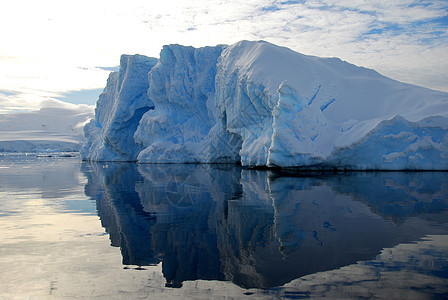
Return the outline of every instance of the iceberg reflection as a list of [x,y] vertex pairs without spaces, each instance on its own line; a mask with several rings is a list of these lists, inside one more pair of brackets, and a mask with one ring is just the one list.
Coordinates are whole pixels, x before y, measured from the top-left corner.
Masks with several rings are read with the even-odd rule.
[[229,280],[244,288],[268,288],[282,285],[305,275],[338,268],[376,257],[384,248],[415,241],[429,234],[446,234],[448,205],[448,173],[367,172],[342,174],[310,173],[301,176],[270,171],[250,170],[231,165],[140,165],[125,163],[85,163],[82,167],[88,181],[85,188],[86,194],[96,200],[102,225],[110,235],[111,245],[121,248],[124,265],[146,266],[161,263],[167,286],[180,287],[184,281],[201,279],[206,280]]

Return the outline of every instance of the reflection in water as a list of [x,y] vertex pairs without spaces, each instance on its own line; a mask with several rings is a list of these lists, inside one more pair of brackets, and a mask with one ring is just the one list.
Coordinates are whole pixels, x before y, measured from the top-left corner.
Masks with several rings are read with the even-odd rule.
[[201,279],[206,280],[229,280],[244,288],[269,288],[283,285],[305,275],[339,268],[375,258],[382,249],[417,240],[429,234],[447,234],[448,207],[448,173],[425,173],[382,172],[337,174],[310,174],[298,176],[270,171],[250,170],[228,165],[139,165],[124,163],[104,164],[83,164],[82,168],[88,180],[85,190],[87,195],[95,199],[102,225],[110,235],[111,245],[121,248],[124,265],[146,266],[161,263],[167,287],[180,287],[184,281]]
[[[62,206],[67,210],[87,213],[90,212],[91,205],[90,201],[75,201],[85,197],[84,192],[85,179],[79,169],[79,162],[77,158],[45,157],[37,157],[34,155],[8,155],[0,154],[0,194],[7,198],[7,201],[0,201],[0,216],[17,215],[21,213],[25,207],[24,202],[28,198],[40,199],[50,207]],[[72,196],[82,194],[75,200]]]

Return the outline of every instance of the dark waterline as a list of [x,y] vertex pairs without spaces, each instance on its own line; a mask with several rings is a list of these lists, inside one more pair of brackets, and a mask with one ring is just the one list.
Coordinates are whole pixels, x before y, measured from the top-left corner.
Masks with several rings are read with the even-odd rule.
[[[20,271],[15,269],[13,280],[5,274],[1,279],[7,283],[0,291],[0,295],[43,295],[107,297],[120,295],[136,298],[144,295],[182,297],[188,295],[201,298],[223,295],[269,298],[334,297],[355,298],[373,296],[399,298],[442,298],[448,296],[448,172],[351,172],[334,174],[327,172],[291,174],[274,170],[254,170],[231,165],[139,165],[132,163],[80,163],[77,158],[28,158],[0,158],[0,230],[9,230],[0,241],[2,273],[15,268],[14,256],[32,262],[33,255],[27,246],[46,248],[57,263],[40,268],[27,265],[44,279],[30,283],[30,273],[20,278]],[[60,246],[55,239],[46,245],[41,237],[47,232],[43,224],[36,227],[39,219],[50,217],[74,220],[61,234],[66,247],[94,247],[95,251],[82,256],[90,263],[71,271],[58,268]],[[66,285],[50,286],[55,279],[45,280],[45,267],[61,277],[84,280],[88,283]],[[115,276],[120,276],[125,292],[99,291],[87,284],[97,280],[96,286],[113,286]],[[64,262],[72,266],[80,263],[79,257],[64,250]],[[131,276],[142,276],[149,280],[137,287],[132,283]],[[119,263],[101,265],[102,256],[114,259],[120,255]],[[22,287],[24,280],[37,288],[28,291]],[[46,220],[48,227],[57,232],[57,223]],[[38,287],[49,285],[50,294]],[[71,234],[86,225],[82,234]],[[22,229],[14,229],[18,219]],[[110,273],[103,277],[95,273]]]

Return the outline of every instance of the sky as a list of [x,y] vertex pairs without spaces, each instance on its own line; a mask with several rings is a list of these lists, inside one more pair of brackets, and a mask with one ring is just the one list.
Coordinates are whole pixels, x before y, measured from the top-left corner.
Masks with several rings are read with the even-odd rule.
[[162,45],[173,44],[191,45],[196,47],[232,44],[241,40],[264,40],[305,54],[326,57],[337,57],[354,64],[374,69],[384,75],[400,81],[448,92],[448,1],[402,0],[247,0],[243,1],[229,0],[128,0],[124,1],[106,0],[2,0],[0,6],[0,113],[9,113],[38,109],[42,107],[72,105],[67,103],[94,105],[106,83],[109,73],[117,69],[121,54],[140,54],[158,58]]

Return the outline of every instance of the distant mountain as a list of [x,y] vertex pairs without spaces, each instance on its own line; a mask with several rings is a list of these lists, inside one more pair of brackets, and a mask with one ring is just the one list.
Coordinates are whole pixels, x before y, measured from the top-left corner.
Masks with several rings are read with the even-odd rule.
[[70,108],[43,108],[37,111],[18,113],[0,115],[0,152],[54,152],[79,151],[82,144],[86,142],[83,131],[83,127],[94,115],[92,107],[81,105]]
[[436,91],[394,81],[372,70],[353,65],[336,58],[322,58],[304,55],[263,41],[255,42],[242,41],[233,45],[199,48],[171,45],[162,48],[159,60],[142,56],[122,56],[120,71],[111,73],[106,88],[98,100],[95,117],[86,127],[87,144],[82,151],[83,160],[110,161],[138,161],[144,163],[240,163],[244,166],[290,167],[312,169],[448,169],[448,93]]

